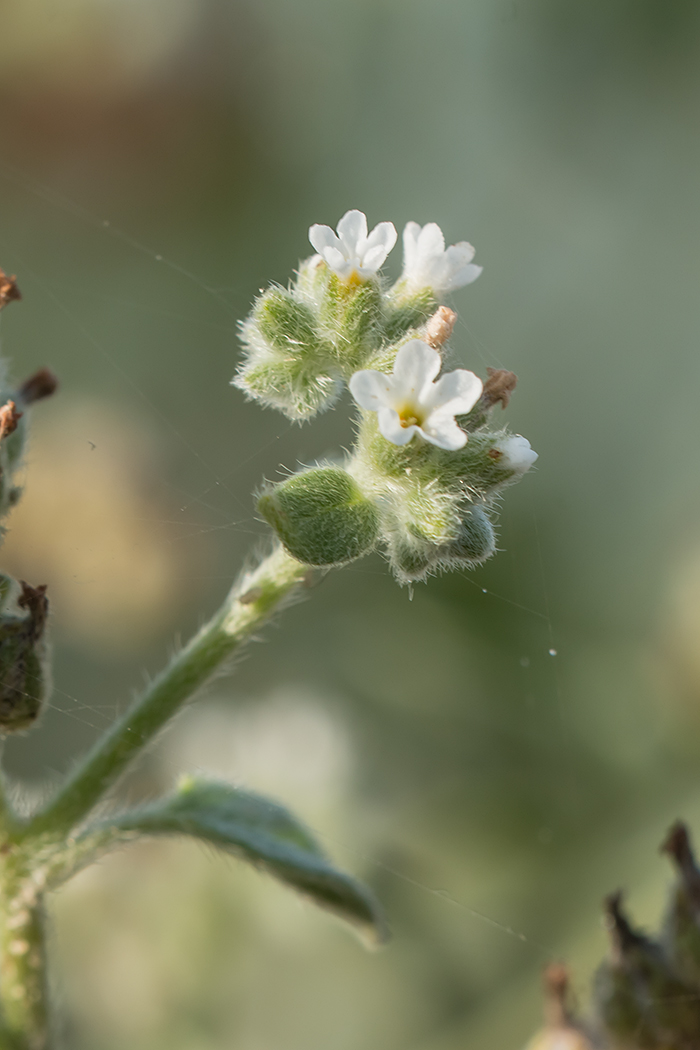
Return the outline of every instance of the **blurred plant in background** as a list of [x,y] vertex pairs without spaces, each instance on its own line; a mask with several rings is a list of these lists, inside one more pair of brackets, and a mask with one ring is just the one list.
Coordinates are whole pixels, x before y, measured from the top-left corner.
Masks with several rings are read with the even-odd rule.
[[[507,416],[514,431],[525,431],[547,466],[510,493],[499,536],[500,555],[467,577],[447,575],[407,596],[373,557],[330,576],[250,661],[179,723],[123,788],[127,801],[166,791],[179,771],[183,733],[221,745],[209,715],[239,734],[271,696],[291,711],[321,704],[347,757],[326,767],[327,809],[292,777],[284,799],[312,822],[333,855],[369,877],[387,907],[395,935],[391,950],[369,958],[273,888],[181,845],[137,847],[82,875],[57,898],[55,944],[78,1045],[217,1047],[225,1039],[244,1050],[382,1046],[390,1050],[503,1050],[521,1045],[537,1023],[540,969],[551,958],[567,958],[581,994],[605,950],[598,902],[617,885],[630,887],[630,911],[650,929],[663,905],[664,867],[649,860],[676,815],[700,826],[697,768],[700,502],[687,459],[698,443],[697,176],[698,11],[684,0],[556,4],[546,0],[297,3],[197,0],[190,9],[93,1],[82,8],[30,0],[2,7],[2,264],[21,275],[26,304],[3,312],[1,335],[17,376],[48,362],[71,393],[41,409],[27,459],[27,499],[38,498],[32,478],[62,435],[75,477],[108,479],[115,439],[68,418],[78,399],[128,419],[140,447],[120,458],[123,519],[141,517],[132,560],[110,583],[110,531],[70,534],[83,520],[68,510],[27,547],[9,519],[13,571],[30,579],[31,558],[53,549],[55,692],[40,728],[6,745],[6,763],[29,799],[43,798],[56,778],[117,714],[140,667],[155,670],[174,629],[195,628],[186,609],[215,607],[255,536],[264,534],[249,495],[262,475],[316,460],[352,440],[344,412],[327,413],[302,429],[238,401],[230,389],[236,321],[270,275],[284,283],[301,250],[299,230],[360,200],[369,214],[469,232],[488,275],[467,291],[453,342],[458,358],[483,376],[487,364],[512,368],[522,379]],[[174,559],[169,592],[134,631],[102,619],[100,649],[84,633],[94,607],[108,609],[110,588],[136,593],[166,555]],[[231,749],[231,776],[264,793],[281,794],[257,743],[246,762]],[[104,569],[80,573],[89,548]]]

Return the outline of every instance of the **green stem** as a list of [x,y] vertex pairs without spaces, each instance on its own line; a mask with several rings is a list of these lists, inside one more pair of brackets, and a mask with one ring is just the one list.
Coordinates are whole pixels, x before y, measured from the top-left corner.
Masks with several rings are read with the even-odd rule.
[[182,705],[205,683],[227,658],[261,626],[305,580],[309,569],[278,547],[256,570],[248,574],[234,587],[218,612],[188,643],[78,765],[54,798],[15,836],[15,840],[46,834],[59,839],[84,819],[135,758]]
[[3,1012],[0,1021],[0,1050],[48,1050],[49,1040],[48,1008],[46,982],[46,957],[43,900],[32,878],[20,880],[5,877],[2,881],[2,894],[0,902],[1,943],[0,966],[0,1004]]

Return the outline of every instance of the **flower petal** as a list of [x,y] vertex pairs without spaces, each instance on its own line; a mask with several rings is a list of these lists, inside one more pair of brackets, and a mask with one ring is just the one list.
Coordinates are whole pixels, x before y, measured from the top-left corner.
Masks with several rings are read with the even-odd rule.
[[525,473],[534,463],[538,458],[538,454],[532,449],[528,440],[521,435],[515,435],[509,434],[493,447],[502,453],[501,463],[505,467],[519,473]]
[[351,259],[350,262],[339,248],[330,247],[325,249],[322,254],[329,267],[340,277],[345,277],[349,275],[353,268]]
[[350,210],[342,217],[337,226],[338,236],[348,257],[361,255],[361,251],[367,238],[367,222],[365,214],[358,210]]
[[419,254],[424,258],[429,258],[443,253],[445,249],[445,240],[441,229],[437,223],[427,223],[422,229],[419,236],[417,245]]
[[340,248],[340,243],[335,233],[330,227],[325,225],[315,224],[310,227],[308,235],[309,240],[316,251],[322,255],[327,248]]
[[477,402],[483,390],[483,382],[471,371],[459,369],[442,376],[431,388],[424,399],[426,406],[431,408],[434,413],[439,414],[455,415],[469,412]]
[[461,430],[451,415],[440,417],[435,414],[430,416],[428,420],[424,422],[421,428],[421,432],[425,439],[436,446],[447,450],[454,451],[464,447],[468,439],[467,434]]
[[406,225],[403,232],[404,268],[406,270],[412,267],[417,259],[418,249],[418,243],[422,227],[414,221],[410,221]]
[[396,356],[393,372],[395,381],[394,390],[395,396],[402,397],[414,397],[422,400],[422,395],[425,389],[439,373],[441,365],[441,359],[439,353],[423,341],[414,339],[402,346]]
[[[393,397],[393,386],[392,377],[374,370],[362,370],[353,374],[349,381],[349,389],[355,401],[363,408],[377,412],[388,406]],[[398,415],[394,412],[397,419]]]
[[383,245],[378,245],[363,253],[361,270],[371,273],[376,273],[382,266],[388,254],[388,252]]
[[471,262],[473,260],[476,250],[469,242],[463,241],[450,246],[446,249],[445,253],[452,267],[456,268]]
[[408,444],[415,434],[420,432],[420,428],[414,424],[408,427],[402,426],[399,415],[395,410],[389,407],[381,407],[378,412],[378,425],[380,432],[387,440],[396,445],[402,446]]
[[468,264],[458,270],[449,278],[449,283],[444,288],[445,292],[453,291],[469,284],[476,280],[483,271],[483,267],[473,264]]
[[367,238],[365,249],[365,253],[369,250],[373,249],[381,245],[387,256],[396,244],[397,236],[397,232],[392,222],[380,222],[372,231]]

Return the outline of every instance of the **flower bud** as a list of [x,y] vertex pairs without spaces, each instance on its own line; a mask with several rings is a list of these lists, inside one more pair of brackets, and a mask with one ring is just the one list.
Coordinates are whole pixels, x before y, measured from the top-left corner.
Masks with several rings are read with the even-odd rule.
[[376,279],[360,283],[346,283],[333,274],[329,281],[327,295],[320,309],[320,320],[334,346],[336,363],[342,377],[347,381],[355,371],[362,368],[377,349],[386,339],[383,329],[383,306],[380,286]]
[[612,944],[611,958],[601,966],[597,974],[595,991],[599,1014],[614,1050],[631,1050],[638,1047],[648,1050],[692,1050],[700,1045],[700,1003],[696,989],[682,982],[672,968],[669,960],[660,946],[632,929],[621,910],[621,894],[617,893],[606,899],[606,911]]
[[473,506],[463,509],[443,494],[406,487],[401,500],[396,490],[393,499],[393,515],[385,520],[387,549],[394,574],[400,583],[419,582],[436,572],[472,567],[488,559],[495,551],[495,539],[493,527],[482,506]]
[[537,1033],[524,1050],[593,1050],[593,1045],[582,1026],[575,1021],[569,1003],[569,978],[567,969],[560,965],[551,965],[544,973],[545,1015],[545,1027]]
[[354,478],[347,471],[337,467],[320,467],[298,473],[264,493],[258,501],[258,508],[292,556],[309,565],[322,566],[340,565],[359,558],[373,548],[378,538],[378,512],[375,504],[365,497]]
[[318,333],[313,312],[308,304],[281,288],[272,288],[259,298],[250,317],[242,326],[241,335],[246,351],[246,358],[232,382],[252,398],[281,411],[291,419],[303,420],[330,406],[341,391],[341,376],[333,362],[334,350]]
[[691,846],[688,831],[685,825],[679,821],[671,828],[661,850],[672,858],[678,874],[677,883],[672,891],[670,904],[664,926],[663,940],[672,963],[682,978],[689,983],[700,986],[700,875]]
[[440,548],[440,559],[451,562],[462,562],[465,566],[479,564],[491,557],[495,551],[495,537],[493,527],[484,509],[478,505],[469,508],[462,516],[458,532],[454,540]]
[[[0,735],[28,728],[39,716],[49,689],[46,661],[47,657],[45,631],[48,608],[45,586],[34,588],[21,580],[21,594],[14,600],[17,587],[8,577],[2,577],[2,608],[0,612]],[[8,611],[12,605],[16,611]]]

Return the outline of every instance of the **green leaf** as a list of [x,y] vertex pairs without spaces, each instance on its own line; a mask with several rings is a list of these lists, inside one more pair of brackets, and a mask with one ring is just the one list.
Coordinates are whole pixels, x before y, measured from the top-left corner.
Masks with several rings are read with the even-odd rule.
[[86,838],[112,828],[116,838],[135,832],[148,835],[181,834],[193,836],[247,861],[307,896],[316,904],[333,912],[358,927],[371,943],[380,943],[386,939],[386,929],[380,908],[371,893],[356,880],[334,868],[309,830],[282,806],[263,797],[226,784],[187,777],[176,794],[148,806],[118,814],[86,831]]

